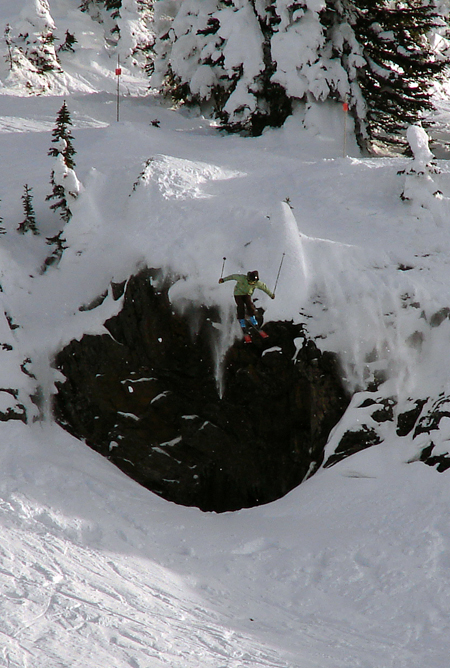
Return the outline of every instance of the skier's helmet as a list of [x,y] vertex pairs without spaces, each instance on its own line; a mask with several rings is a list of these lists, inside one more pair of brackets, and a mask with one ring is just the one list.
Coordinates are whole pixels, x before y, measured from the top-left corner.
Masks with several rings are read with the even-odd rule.
[[259,276],[258,271],[254,270],[256,271],[249,271],[247,274],[247,280],[252,283],[254,283],[258,281],[259,280]]

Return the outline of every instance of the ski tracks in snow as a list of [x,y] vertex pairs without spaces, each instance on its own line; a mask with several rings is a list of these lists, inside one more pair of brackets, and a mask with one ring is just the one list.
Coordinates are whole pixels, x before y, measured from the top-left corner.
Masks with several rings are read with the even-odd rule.
[[[48,120],[40,119],[11,116],[0,116],[0,134],[7,133],[50,132],[53,128],[56,122],[49,117]],[[92,119],[86,116],[85,118],[77,119],[76,126],[78,128],[96,128],[107,127],[106,123]]]
[[16,497],[0,503],[0,521],[3,528],[0,552],[0,597],[2,612],[0,623],[0,642],[3,647],[0,657],[0,665],[9,668],[70,668],[96,668],[100,666],[143,668],[183,668],[187,665],[205,668],[287,668],[288,664],[279,658],[276,651],[221,623],[216,613],[206,609],[201,599],[187,587],[184,580],[152,562],[138,557],[108,552],[78,544],[80,521],[60,518],[43,508],[38,508],[23,497]]

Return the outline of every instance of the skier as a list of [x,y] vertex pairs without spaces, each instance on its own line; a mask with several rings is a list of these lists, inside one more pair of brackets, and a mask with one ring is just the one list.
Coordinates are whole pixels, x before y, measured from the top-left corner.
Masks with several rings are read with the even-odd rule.
[[[219,283],[235,279],[236,283],[234,290],[234,297],[237,307],[237,318],[241,327],[244,332],[244,337],[247,343],[248,341],[247,337],[250,338],[247,332],[246,313],[249,317],[249,322],[253,327],[258,328],[258,324],[256,318],[257,310],[251,298],[256,288],[266,292],[273,300],[276,296],[270,290],[265,283],[259,280],[259,276],[258,271],[250,271],[246,274],[233,274],[219,279]],[[262,336],[264,334],[258,330]]]

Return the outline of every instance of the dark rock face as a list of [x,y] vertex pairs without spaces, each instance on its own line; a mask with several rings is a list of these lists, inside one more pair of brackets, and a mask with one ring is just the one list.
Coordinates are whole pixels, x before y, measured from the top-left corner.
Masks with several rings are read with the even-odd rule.
[[[391,438],[395,432],[398,438],[408,437],[413,445],[417,442],[417,451],[411,457],[408,463],[420,461],[442,473],[450,469],[450,443],[448,439],[450,414],[450,396],[447,391],[440,392],[438,396],[431,396],[418,398],[412,396],[398,404],[398,396],[385,396],[383,385],[388,376],[380,370],[360,393],[356,392],[352,400],[352,405],[347,414],[347,422],[351,427],[337,439],[333,440],[334,449],[323,464],[324,468],[330,467],[344,459],[364,449],[381,444],[387,437]],[[427,317],[423,309],[420,313],[420,319],[429,325],[430,330],[439,327],[450,319],[450,307],[444,307]],[[428,336],[422,331],[415,331],[404,341],[408,346],[420,352]],[[420,303],[410,301],[407,306],[416,309],[421,309]],[[372,362],[377,358],[366,360]]]
[[[324,468],[328,468],[348,457],[367,448],[378,445],[384,440],[379,428],[386,422],[394,422],[394,408],[396,404],[395,400],[390,397],[379,397],[375,391],[372,397],[365,398],[360,404],[355,407],[355,411],[360,414],[354,419],[354,428],[345,432],[340,439],[334,451],[323,464]],[[364,395],[369,394],[365,391]]]
[[367,425],[361,425],[357,430],[345,432],[334,453],[328,458],[324,464],[324,468],[328,468],[342,460],[367,448],[380,444],[382,440],[375,429],[367,427]]
[[58,354],[55,363],[67,379],[59,387],[53,404],[57,420],[68,430],[111,461],[132,478],[166,499],[210,511],[228,511],[269,502],[286,494],[320,466],[329,433],[346,409],[349,399],[342,385],[336,360],[332,354],[320,352],[313,342],[304,340],[300,327],[288,322],[269,322],[265,328],[269,335],[268,342],[257,339],[250,346],[238,341],[228,350],[223,367],[223,395],[219,397],[213,352],[218,333],[214,325],[219,316],[212,309],[194,308],[183,316],[174,312],[168,297],[169,281],[163,281],[156,270],[145,270],[122,285],[113,286],[117,298],[125,292],[124,305],[120,314],[104,324],[112,336],[84,336],[81,341],[74,341]]
[[442,448],[443,443],[447,442],[447,429],[444,423],[450,419],[450,396],[442,395],[436,401],[422,402],[420,407],[425,406],[415,425],[413,436],[415,438],[420,437],[422,442],[429,440],[421,451],[420,460],[430,466],[435,467],[438,472],[442,473],[446,471],[450,468],[450,453],[447,443],[445,448]]

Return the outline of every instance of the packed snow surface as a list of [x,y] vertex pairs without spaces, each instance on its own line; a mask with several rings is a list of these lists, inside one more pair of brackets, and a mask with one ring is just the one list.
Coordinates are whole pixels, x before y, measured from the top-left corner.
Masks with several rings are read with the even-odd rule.
[[[361,397],[374,370],[385,373],[384,395],[395,397],[400,411],[414,398],[436,397],[449,391],[449,319],[432,329],[429,318],[450,306],[449,217],[450,171],[446,161],[433,159],[420,128],[409,131],[416,158],[362,159],[349,133],[344,146],[342,109],[324,105],[310,110],[306,118],[298,111],[281,130],[269,130],[256,139],[222,135],[210,121],[169,109],[146,91],[145,81],[127,74],[117,123],[113,58],[105,53],[89,66],[82,48],[53,94],[30,97],[22,82],[2,76],[0,103],[0,213],[6,233],[0,237],[1,313],[0,413],[14,405],[16,388],[30,420],[0,423],[0,665],[11,668],[318,668],[447,668],[450,649],[450,479],[417,461],[418,445],[387,426],[384,442],[319,473],[279,501],[257,508],[218,515],[173,505],[146,491],[53,422],[49,405],[58,375],[50,363],[61,346],[86,333],[105,333],[103,322],[122,307],[111,295],[110,281],[123,281],[142,266],[160,267],[180,277],[171,290],[172,303],[181,310],[190,302],[219,305],[222,315],[222,344],[217,351],[218,383],[223,353],[239,333],[234,317],[231,283],[217,284],[224,257],[226,274],[256,269],[272,290],[284,255],[275,301],[259,293],[266,318],[300,321],[322,349],[338,352],[349,390]],[[62,230],[62,222],[45,201],[55,160],[48,156],[54,119],[65,98],[72,117],[76,165],[70,177],[78,195],[72,206],[73,217],[63,231],[67,247],[58,266],[40,273],[50,248],[44,241]],[[40,236],[15,232],[23,217],[21,198],[25,183],[31,188]],[[330,438],[329,449],[344,430],[355,426],[354,402]],[[99,39],[98,26],[83,37],[91,56]],[[38,385],[42,396],[41,414],[29,398]],[[64,15],[65,2],[52,2],[52,18]],[[80,310],[101,294],[107,295],[100,307]],[[446,452],[448,435],[442,432],[442,449]]]

